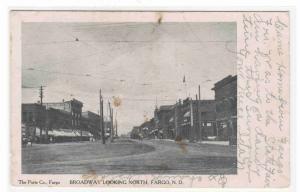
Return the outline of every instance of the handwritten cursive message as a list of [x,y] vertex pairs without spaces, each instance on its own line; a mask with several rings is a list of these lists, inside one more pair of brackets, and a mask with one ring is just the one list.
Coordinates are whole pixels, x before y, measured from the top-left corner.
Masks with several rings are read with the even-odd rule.
[[289,141],[289,68],[288,51],[289,41],[288,36],[289,30],[288,15],[275,16],[257,12],[258,13],[243,13],[242,28],[239,38],[240,46],[237,52],[238,74],[238,142],[237,146],[238,172],[246,177],[249,184],[254,183],[258,183],[262,186],[266,187],[277,186],[288,181]]

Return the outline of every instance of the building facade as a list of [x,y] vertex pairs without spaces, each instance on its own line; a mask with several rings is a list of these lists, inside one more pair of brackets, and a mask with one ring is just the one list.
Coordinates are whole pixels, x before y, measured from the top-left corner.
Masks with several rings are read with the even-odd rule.
[[88,131],[92,133],[96,139],[100,139],[101,137],[100,120],[100,116],[97,114],[90,111],[85,111],[87,112],[82,112],[81,126],[83,130]]
[[92,137],[96,138],[100,138],[101,134],[100,128],[100,117],[99,115],[89,111],[85,112],[82,112],[83,103],[77,100],[73,99],[74,100],[51,103],[43,103],[43,105],[36,103],[22,104],[22,136],[28,138],[29,136],[34,137],[34,140],[38,142],[52,142],[56,139],[56,142],[73,141],[87,140]]
[[[183,140],[188,140],[191,142],[195,142],[205,140],[215,140],[228,141],[232,144],[236,144],[237,136],[237,76],[232,76],[230,75],[215,83],[212,89],[215,93],[215,100],[203,100],[188,98],[182,101],[180,100],[173,105],[165,105],[155,108],[153,122],[152,126],[148,126],[147,122],[143,123],[141,126],[135,127],[133,132],[142,134],[146,137],[151,138]],[[149,131],[143,131],[147,129]],[[151,127],[151,129],[147,128]]]
[[130,138],[133,139],[142,139],[141,134],[141,127],[139,126],[134,126],[131,132],[130,133]]
[[171,119],[174,115],[174,105],[164,105],[157,108],[156,108],[154,112],[155,120],[155,126],[158,130],[158,138],[165,139],[174,139],[175,135],[175,132],[173,124],[175,123],[169,121],[171,120]]
[[216,114],[215,107],[216,109],[216,104],[215,100],[200,100],[199,102],[199,106],[196,105],[198,104],[194,104],[198,107],[198,111],[197,112],[199,116],[200,117],[196,118],[196,123],[194,124],[198,124],[198,122],[201,126],[201,133],[198,132],[200,131],[199,128],[196,132],[198,139],[200,136],[202,140],[206,140],[210,138],[211,137],[215,137],[216,135],[216,122],[215,124],[216,118]]
[[237,76],[231,76],[231,75],[215,83],[213,90],[215,91],[216,109],[216,116],[217,136],[219,140],[229,140],[231,144],[236,144],[237,134]]
[[49,130],[65,129],[74,130],[74,128],[72,124],[72,117],[71,113],[60,109],[50,108],[48,108],[47,111],[47,118],[46,123]]
[[216,104],[215,100],[192,100],[190,97],[182,101],[180,100],[174,105],[164,105],[159,107],[155,109],[154,114],[154,118],[141,124],[140,126],[135,127],[134,133],[138,132],[145,138],[171,139],[174,140],[189,140],[193,142],[209,139],[215,138],[217,133],[215,119],[216,121]]
[[43,106],[37,103],[29,103],[27,104],[22,104],[22,116],[21,114],[22,122],[22,139],[29,139],[33,141],[37,140],[36,139],[36,135],[40,133],[37,133],[37,129],[44,128],[46,127],[46,108]]
[[46,108],[37,103],[29,103],[27,104],[22,104],[22,116],[21,114],[22,119],[22,123],[27,124],[25,125],[40,126],[45,126],[45,118],[46,118],[45,114]]
[[195,141],[206,140],[216,135],[216,126],[215,122],[216,118],[215,106],[215,100],[193,100],[190,98],[186,98],[181,104],[181,101],[177,104],[176,111],[177,114],[175,119],[177,119],[176,130],[177,128],[177,137],[183,139],[187,139],[191,141]]
[[66,112],[71,115],[71,121],[72,129],[80,129],[80,125],[81,121],[82,111],[83,103],[78,100],[74,99],[73,99],[69,101],[56,102],[50,103],[43,103],[43,104],[46,108],[47,109],[51,109],[49,108],[55,109]]
[[144,139],[145,138],[154,138],[152,139],[158,138],[158,130],[155,130],[154,119],[153,117],[152,119],[151,119],[147,121],[146,121],[140,125],[140,131]]

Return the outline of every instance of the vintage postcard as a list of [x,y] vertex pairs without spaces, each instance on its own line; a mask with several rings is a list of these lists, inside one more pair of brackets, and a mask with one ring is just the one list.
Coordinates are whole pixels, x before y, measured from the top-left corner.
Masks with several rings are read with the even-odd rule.
[[174,12],[44,11],[11,11],[10,39],[11,49],[11,183],[17,186],[120,187],[229,187],[282,188],[289,187],[290,179],[289,68],[289,43],[290,29],[289,12]]

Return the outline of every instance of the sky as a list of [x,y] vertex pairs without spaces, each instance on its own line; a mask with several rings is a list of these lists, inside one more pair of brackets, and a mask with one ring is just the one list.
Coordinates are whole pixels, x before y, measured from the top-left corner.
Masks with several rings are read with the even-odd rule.
[[96,23],[22,23],[22,103],[36,103],[39,99],[39,86],[44,85],[44,102],[57,102],[74,98],[84,103],[83,111],[99,112],[99,89],[101,88],[105,106],[104,115],[108,114],[108,102],[113,102],[116,97],[122,102],[119,106],[113,106],[118,122],[118,132],[122,134],[130,131],[134,127],[153,117],[155,106],[175,104],[176,100],[190,97],[194,98],[198,91],[198,85],[201,85],[201,99],[214,99],[214,93],[211,89],[216,82],[227,76],[236,74],[236,57],[234,53],[236,49],[236,23],[229,22],[225,23]]

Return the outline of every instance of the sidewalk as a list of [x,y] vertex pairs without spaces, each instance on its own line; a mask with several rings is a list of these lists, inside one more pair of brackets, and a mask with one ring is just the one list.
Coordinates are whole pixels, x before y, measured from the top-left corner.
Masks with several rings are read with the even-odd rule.
[[[202,142],[198,141],[200,142],[195,142],[193,143],[202,144],[207,144],[216,145],[229,146],[229,141],[200,141]],[[163,141],[176,142],[175,140],[169,139],[152,139],[154,140]],[[186,139],[181,141],[182,143],[191,144],[189,141],[189,140]]]

